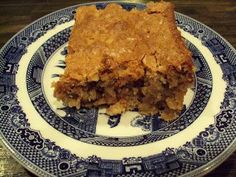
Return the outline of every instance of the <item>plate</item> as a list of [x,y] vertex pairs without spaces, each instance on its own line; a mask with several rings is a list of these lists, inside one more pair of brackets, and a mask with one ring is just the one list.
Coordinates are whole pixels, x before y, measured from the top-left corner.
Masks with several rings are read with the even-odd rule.
[[[104,109],[83,109],[68,108],[54,98],[51,83],[57,80],[65,67],[64,59],[67,53],[67,44],[71,28],[74,23],[73,17],[77,6],[94,5],[99,9],[104,9],[109,2],[97,2],[81,4],[63,9],[50,14],[34,22],[15,35],[0,51],[0,132],[2,142],[16,160],[32,172],[40,176],[118,176],[122,177],[129,176],[142,176],[146,177],[157,176],[193,176],[204,175],[224,161],[236,148],[236,113],[236,52],[231,45],[218,34],[203,24],[187,16],[176,12],[176,22],[187,45],[193,54],[193,61],[196,67],[195,82],[194,88],[188,90],[184,103],[184,108],[177,120],[170,122],[162,121],[159,117],[143,116],[136,111],[126,112],[120,116],[107,117]],[[124,9],[129,10],[133,8],[144,9],[146,4],[138,3],[117,1]]]

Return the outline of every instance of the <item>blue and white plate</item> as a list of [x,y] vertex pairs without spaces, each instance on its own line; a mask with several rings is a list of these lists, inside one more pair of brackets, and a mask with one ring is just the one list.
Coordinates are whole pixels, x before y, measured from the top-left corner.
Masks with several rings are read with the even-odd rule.
[[[74,22],[73,18],[76,7],[94,4],[100,9],[104,8],[109,2],[97,2],[93,3],[82,4],[57,11],[40,19],[28,26],[13,37],[0,51],[0,136],[3,143],[15,159],[32,172],[40,176],[64,176],[68,177],[87,176],[100,176],[107,177],[114,176],[121,177],[132,176],[149,177],[160,176],[164,177],[177,176],[193,176],[204,175],[224,161],[236,148],[236,50],[218,34],[204,25],[180,13],[176,13],[176,22],[181,33],[193,55],[193,61],[197,68],[195,76],[196,80],[195,87],[189,90],[185,98],[185,107],[177,120],[168,123],[157,117],[142,116],[137,111],[127,112],[120,116],[112,117],[107,116],[104,109],[82,109],[78,110],[66,107],[54,98],[51,83],[57,80],[65,67],[64,59],[67,53],[67,44],[71,29]],[[144,3],[116,2],[129,11],[133,8],[142,9],[146,7]]]

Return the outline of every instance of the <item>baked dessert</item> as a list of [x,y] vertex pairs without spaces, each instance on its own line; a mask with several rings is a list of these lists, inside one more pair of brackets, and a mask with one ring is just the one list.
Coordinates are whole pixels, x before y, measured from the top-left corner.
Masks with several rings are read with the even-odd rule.
[[194,81],[194,67],[191,57],[191,53],[187,48],[179,32],[175,23],[174,10],[174,5],[168,2],[161,1],[157,3],[151,2],[147,4],[147,8],[141,11],[136,9],[130,11],[124,10],[119,4],[108,4],[106,8],[102,10],[97,10],[95,6],[86,6],[80,7],[76,10],[75,23],[72,30],[68,46],[68,54],[66,58],[66,67],[64,73],[57,82],[53,84],[54,90],[54,95],[58,100],[62,100],[65,104],[71,107],[76,106],[77,108],[84,107],[89,108],[103,106],[107,107],[106,113],[109,115],[115,115],[120,114],[128,110],[138,109],[141,114],[148,115],[152,115],[159,114],[162,119],[169,121],[175,119],[180,112],[183,106],[183,100],[188,88],[191,87]]

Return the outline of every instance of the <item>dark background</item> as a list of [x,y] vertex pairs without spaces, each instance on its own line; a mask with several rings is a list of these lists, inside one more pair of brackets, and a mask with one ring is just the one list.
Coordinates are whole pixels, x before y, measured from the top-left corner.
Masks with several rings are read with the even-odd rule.
[[[27,25],[39,18],[47,14],[59,9],[80,3],[82,0],[0,0],[0,48],[16,33]],[[189,16],[205,24],[213,29],[220,34],[227,40],[236,48],[236,0],[168,0],[176,4],[176,11],[180,12]],[[10,175],[19,176],[33,176],[32,174],[28,173],[10,157],[7,152],[3,150],[0,145],[0,170],[5,169],[0,172],[0,176]],[[207,177],[223,176],[221,177],[236,177],[236,151],[230,158],[209,174],[208,173]]]

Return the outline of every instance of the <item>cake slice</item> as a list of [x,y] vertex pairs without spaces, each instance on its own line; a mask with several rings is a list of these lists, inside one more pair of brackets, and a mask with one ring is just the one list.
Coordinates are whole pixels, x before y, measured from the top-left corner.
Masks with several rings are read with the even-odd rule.
[[191,53],[187,48],[175,24],[174,5],[170,3],[162,1],[158,3],[149,2],[144,10],[131,9],[131,11],[127,11],[117,4],[108,4],[106,8],[102,10],[97,10],[95,6],[84,6],[80,7],[76,10],[75,23],[72,30],[68,46],[68,54],[66,58],[66,67],[64,73],[57,82],[53,84],[54,88],[54,95],[58,100],[62,100],[65,104],[71,107],[75,106],[78,108],[82,107],[89,108],[103,106],[107,106],[106,113],[109,115],[117,115],[129,110],[138,109],[141,114],[148,115],[160,115],[162,119],[169,121],[175,119],[182,109],[184,97],[188,88],[192,86],[194,81],[194,67],[191,57]]

